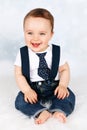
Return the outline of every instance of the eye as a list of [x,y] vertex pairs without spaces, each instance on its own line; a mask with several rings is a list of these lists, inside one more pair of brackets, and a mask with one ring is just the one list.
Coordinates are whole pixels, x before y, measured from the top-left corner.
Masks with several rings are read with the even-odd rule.
[[44,33],[40,33],[40,35],[47,35]]
[[29,36],[30,35],[34,34],[32,32],[28,32]]

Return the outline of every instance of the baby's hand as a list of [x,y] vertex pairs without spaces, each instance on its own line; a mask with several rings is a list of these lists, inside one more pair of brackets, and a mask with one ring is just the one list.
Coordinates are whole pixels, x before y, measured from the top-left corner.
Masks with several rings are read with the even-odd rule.
[[32,104],[37,102],[37,94],[34,90],[30,88],[29,91],[24,94],[24,99],[26,102],[30,102]]
[[69,96],[69,92],[67,88],[61,85],[60,85],[55,89],[54,94],[55,95],[57,95],[57,98],[61,99],[65,99],[64,98]]

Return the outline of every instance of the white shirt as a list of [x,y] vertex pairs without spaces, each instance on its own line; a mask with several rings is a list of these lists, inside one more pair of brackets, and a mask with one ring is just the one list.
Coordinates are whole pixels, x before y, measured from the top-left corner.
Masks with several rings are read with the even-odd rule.
[[[35,54],[37,53],[33,52],[29,47],[28,49],[29,56],[30,68],[30,80],[33,82],[39,81],[43,81],[45,79],[43,79],[39,76],[37,72],[38,71],[39,61],[39,57]],[[45,59],[47,63],[49,68],[51,69],[52,57],[52,45],[48,45],[50,46],[43,52],[47,52],[45,58]],[[21,67],[21,60],[20,51],[19,51],[16,58],[15,65]],[[56,80],[60,79],[58,77],[59,77],[57,72],[57,76],[56,75],[55,80]],[[60,64],[58,65],[61,65],[61,61],[60,59]]]

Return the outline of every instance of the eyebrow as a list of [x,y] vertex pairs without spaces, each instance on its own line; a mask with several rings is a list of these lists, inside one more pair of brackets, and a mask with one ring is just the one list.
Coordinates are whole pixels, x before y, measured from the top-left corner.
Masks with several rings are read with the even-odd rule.
[[[47,33],[47,31],[42,31],[44,30],[38,32],[42,33]],[[25,30],[28,32],[33,32],[33,30]]]

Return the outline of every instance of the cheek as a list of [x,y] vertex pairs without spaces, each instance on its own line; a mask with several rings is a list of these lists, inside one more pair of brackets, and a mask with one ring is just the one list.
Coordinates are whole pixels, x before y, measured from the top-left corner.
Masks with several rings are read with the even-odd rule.
[[27,35],[25,35],[25,39],[26,41],[30,41],[30,37]]
[[26,37],[25,38],[25,42],[28,46],[30,44],[30,40]]
[[46,43],[50,41],[51,39],[50,35],[48,38],[47,36],[45,40],[46,42]]

